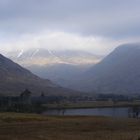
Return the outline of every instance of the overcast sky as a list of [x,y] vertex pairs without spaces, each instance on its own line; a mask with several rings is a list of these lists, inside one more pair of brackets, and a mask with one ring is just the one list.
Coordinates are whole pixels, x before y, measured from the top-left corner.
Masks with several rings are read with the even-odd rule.
[[92,51],[93,53],[104,54],[110,52],[113,48],[122,43],[135,42],[139,42],[140,36],[140,0],[0,0],[0,51],[9,51],[19,49],[25,50],[31,48],[40,48],[44,47],[50,49],[72,49]]

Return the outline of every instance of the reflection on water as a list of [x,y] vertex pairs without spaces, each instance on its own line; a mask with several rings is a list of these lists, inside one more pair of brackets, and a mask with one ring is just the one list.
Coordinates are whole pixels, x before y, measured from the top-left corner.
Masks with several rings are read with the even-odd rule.
[[81,109],[58,109],[48,110],[43,113],[43,114],[48,115],[76,115],[91,116],[103,116],[118,117],[138,117],[140,113],[139,114],[140,110],[138,108],[136,109],[127,107],[123,107],[121,108],[97,108]]

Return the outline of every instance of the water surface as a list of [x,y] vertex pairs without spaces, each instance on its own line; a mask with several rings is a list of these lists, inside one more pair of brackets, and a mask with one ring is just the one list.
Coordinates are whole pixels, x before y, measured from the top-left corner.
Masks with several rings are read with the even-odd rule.
[[64,115],[73,116],[77,115],[88,116],[103,116],[118,117],[129,117],[130,115],[130,108],[128,107],[123,107],[121,108],[88,108],[84,109],[86,108],[80,109],[56,109],[48,110],[44,112],[43,113],[43,114],[48,115]]

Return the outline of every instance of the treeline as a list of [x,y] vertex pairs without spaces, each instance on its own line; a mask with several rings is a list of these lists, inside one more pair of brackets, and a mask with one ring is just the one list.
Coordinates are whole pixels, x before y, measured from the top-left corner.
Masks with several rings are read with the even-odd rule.
[[139,95],[137,96],[131,96],[133,95],[130,96],[118,94],[119,95],[115,94],[98,94],[95,98],[96,101],[106,101],[110,100],[115,101],[127,101],[140,100],[140,96]]
[[59,104],[64,104],[62,103],[85,101],[89,101],[93,100],[92,97],[84,96],[63,96],[49,95],[45,96],[45,94],[43,92],[39,95],[41,96],[31,96],[33,95],[32,92],[27,89],[26,89],[18,96],[0,96],[0,111],[2,112],[6,111],[15,112],[29,112],[40,113],[47,109],[48,109],[48,104],[54,104],[59,106],[60,108]]
[[27,89],[18,96],[0,96],[0,111],[2,112],[6,111],[7,113],[7,111],[14,112],[31,112],[40,113],[48,108],[46,107],[48,106],[42,106],[45,104],[51,104],[55,103],[59,104],[59,103],[64,101],[65,99],[65,97],[61,96],[45,96],[42,92],[40,96],[33,97],[32,94],[32,92]]

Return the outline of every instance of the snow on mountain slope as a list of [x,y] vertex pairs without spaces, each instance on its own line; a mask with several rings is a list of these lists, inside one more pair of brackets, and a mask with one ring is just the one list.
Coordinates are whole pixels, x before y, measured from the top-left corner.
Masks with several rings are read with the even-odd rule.
[[64,64],[71,64],[75,65],[84,64],[94,64],[98,62],[102,59],[102,56],[95,55],[91,53],[83,51],[67,50],[63,51],[59,51],[44,49],[31,49],[27,51],[20,50],[15,52],[8,52],[6,56],[19,63],[25,66],[36,65],[42,65],[63,63]]

